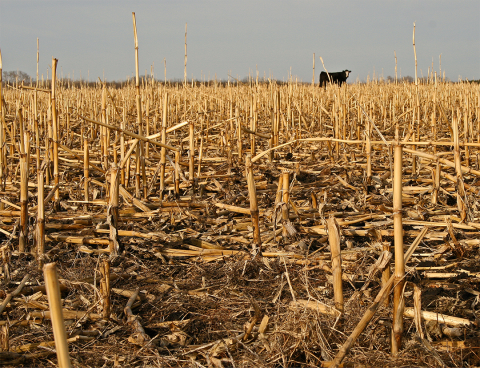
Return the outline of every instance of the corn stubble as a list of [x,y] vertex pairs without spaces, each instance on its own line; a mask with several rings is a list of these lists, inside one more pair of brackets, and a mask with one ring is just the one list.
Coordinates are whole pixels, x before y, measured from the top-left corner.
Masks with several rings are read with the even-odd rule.
[[[267,81],[188,83],[173,83],[138,77],[138,43],[135,29],[136,79],[118,88],[106,82],[78,83],[55,79],[56,58],[52,60],[52,81],[34,86],[2,86],[0,90],[0,161],[2,280],[8,290],[27,273],[50,273],[50,283],[24,283],[20,292],[29,299],[12,298],[2,316],[2,345],[9,348],[0,354],[6,360],[43,362],[51,353],[37,348],[51,345],[52,329],[42,321],[52,317],[60,363],[87,361],[87,348],[100,360],[133,365],[157,360],[166,364],[184,364],[189,359],[208,366],[340,366],[351,361],[389,366],[401,364],[450,364],[457,358],[475,365],[474,347],[478,270],[479,220],[478,190],[480,133],[480,92],[477,84],[441,82],[435,75],[414,84],[375,81],[321,89],[309,83]],[[49,331],[46,335],[21,338],[21,329],[35,322],[20,312],[25,309]],[[108,352],[108,340],[91,331],[107,324],[110,338],[123,346]],[[440,287],[437,297],[423,296],[422,307],[413,308],[412,287],[417,299]],[[418,332],[422,324],[439,323],[438,334]],[[392,264],[374,263],[382,252],[394,252]],[[447,334],[456,327],[463,331],[453,344]],[[83,317],[70,323],[73,310]],[[66,335],[59,326],[65,318]],[[56,279],[53,260],[61,277]],[[413,317],[417,327],[407,327]]]

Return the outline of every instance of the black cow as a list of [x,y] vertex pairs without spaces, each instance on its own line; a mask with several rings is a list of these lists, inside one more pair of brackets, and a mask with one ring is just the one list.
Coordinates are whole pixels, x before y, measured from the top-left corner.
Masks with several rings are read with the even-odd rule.
[[348,77],[351,72],[350,70],[345,70],[341,72],[328,73],[324,72],[320,72],[320,85],[321,87],[326,86],[329,81],[329,75],[331,83],[335,83],[341,86],[343,82],[344,83],[345,83]]

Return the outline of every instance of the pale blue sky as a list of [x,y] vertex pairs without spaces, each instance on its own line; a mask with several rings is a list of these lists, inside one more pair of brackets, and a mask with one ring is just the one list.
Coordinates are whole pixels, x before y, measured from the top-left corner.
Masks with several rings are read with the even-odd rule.
[[258,67],[260,75],[286,80],[290,72],[301,81],[312,82],[312,55],[316,54],[316,83],[322,67],[318,56],[322,56],[328,71],[353,70],[348,82],[366,79],[368,75],[394,76],[394,49],[397,55],[399,74],[414,76],[414,58],[412,42],[413,22],[416,22],[416,42],[419,76],[426,76],[433,59],[434,70],[439,71],[439,54],[447,77],[455,81],[459,78],[480,79],[480,0],[369,1],[251,0],[238,1],[218,0],[198,0],[140,1],[112,0],[101,1],[73,0],[54,1],[44,0],[0,0],[0,47],[3,58],[3,71],[20,70],[34,76],[36,72],[36,38],[40,38],[40,73],[45,77],[53,55],[59,60],[57,76],[71,77],[87,79],[88,72],[91,81],[104,75],[107,80],[123,80],[135,71],[132,11],[136,12],[141,75],[154,63],[156,78],[164,78],[164,57],[167,65],[167,79],[183,79],[185,23],[188,23],[188,78],[203,79],[214,78],[227,79],[227,75],[243,78]]

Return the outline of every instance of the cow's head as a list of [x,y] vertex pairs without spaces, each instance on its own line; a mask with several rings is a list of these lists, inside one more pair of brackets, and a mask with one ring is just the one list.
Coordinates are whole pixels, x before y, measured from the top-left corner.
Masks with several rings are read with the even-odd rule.
[[350,72],[351,74],[351,71],[349,70],[344,70],[345,76],[347,79],[349,75]]

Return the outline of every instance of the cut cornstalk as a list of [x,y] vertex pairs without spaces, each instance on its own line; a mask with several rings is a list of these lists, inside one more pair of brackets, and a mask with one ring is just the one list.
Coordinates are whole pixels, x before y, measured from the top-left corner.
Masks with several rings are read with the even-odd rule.
[[454,159],[456,174],[456,181],[457,191],[456,195],[457,199],[457,207],[459,211],[461,220],[464,221],[467,216],[465,191],[465,187],[463,181],[463,177],[461,167],[461,158],[460,153],[458,127],[458,123],[457,119],[453,118],[452,121],[453,138],[454,144]]
[[[53,161],[54,169],[53,167],[54,184],[59,186],[59,172],[58,149],[58,123],[56,105],[56,92],[55,88],[56,82],[56,71],[58,59],[52,58],[52,64],[51,97],[51,107],[52,129],[53,151]],[[55,198],[54,207],[57,211],[59,209],[60,193],[58,187],[55,193]]]
[[[257,121],[256,100],[256,95],[254,95],[253,94],[251,103],[250,122],[250,126],[251,132],[255,133],[257,129]],[[255,134],[251,134],[250,136],[250,140],[251,150],[250,150],[252,157],[254,157],[256,153],[256,143]]]
[[[165,180],[166,158],[166,148],[161,146],[160,169],[160,194],[159,192],[160,199],[163,199],[165,188]],[[166,144],[166,133],[167,119],[168,99],[168,95],[169,94],[165,93],[163,103],[162,119],[162,123],[161,140],[162,144]]]
[[119,210],[119,169],[115,166],[111,168],[110,196],[109,206],[107,212],[107,220],[110,224],[110,242],[109,247],[112,255],[118,255],[120,249],[120,245],[118,241],[118,234]]
[[37,203],[38,201],[37,213],[36,236],[36,243],[37,257],[38,267],[40,270],[43,268],[43,264],[45,248],[45,222],[44,199],[44,170],[39,170],[37,174],[38,185]]
[[193,121],[190,121],[189,126],[189,179],[192,183],[193,186],[194,176],[194,156],[195,152],[194,143],[194,125]]
[[371,142],[371,133],[370,122],[367,120],[366,126],[367,125],[365,133],[366,142],[365,151],[367,159],[366,178],[367,187],[369,184],[370,186],[372,175],[372,163]]
[[284,170],[282,173],[282,198],[283,203],[282,208],[282,212],[283,228],[282,235],[285,239],[289,234],[286,226],[288,221],[289,221],[289,186],[290,182],[289,177],[290,174],[288,170]]
[[235,108],[235,119],[236,123],[237,139],[237,148],[238,158],[240,162],[242,155],[243,157],[242,146],[242,134],[241,123],[239,115],[239,109],[237,105]]
[[203,136],[201,136],[200,141],[200,146],[198,154],[198,160],[197,173],[197,177],[200,177],[201,175],[201,171],[203,156],[203,151],[204,141]]
[[19,252],[25,252],[27,247],[28,233],[28,201],[27,203],[28,195],[28,174],[27,155],[24,153],[20,153],[20,174],[21,178],[20,197],[21,212],[20,221],[19,246]]
[[[101,127],[101,133],[100,142],[102,162],[105,171],[108,167],[108,142],[107,127]],[[107,84],[103,83],[102,91],[101,108],[101,119],[103,123],[107,124],[106,109],[106,85]]]
[[51,315],[53,331],[59,367],[64,368],[71,367],[70,357],[69,354],[62,308],[59,284],[57,273],[56,264],[54,263],[50,263],[44,266],[44,275],[49,307]]
[[394,225],[395,269],[394,277],[395,281],[394,296],[393,319],[392,355],[397,355],[401,347],[403,330],[403,296],[405,268],[404,258],[403,239],[402,208],[402,172],[403,148],[401,144],[397,143],[394,148],[394,163],[393,198],[393,217]]
[[[119,132],[120,138],[120,162],[124,162],[123,161],[125,157],[125,138],[123,132]],[[124,105],[123,113],[123,117],[120,123],[120,126],[123,131],[125,129],[126,119],[126,108]],[[120,184],[125,185],[125,170],[123,166],[120,166],[121,174]]]
[[279,177],[277,190],[276,195],[275,205],[282,201],[283,183],[283,175],[282,173]]
[[[36,161],[36,165],[37,173],[40,169],[40,137],[38,115],[38,110],[37,91],[35,91],[34,94],[34,121],[35,141]],[[38,79],[37,82],[38,84]],[[1,101],[1,96],[0,99]],[[1,106],[0,109],[1,110]]]
[[103,315],[102,313],[104,319],[109,319],[111,311],[111,301],[110,294],[111,296],[110,273],[110,262],[108,259],[104,259],[100,269],[102,276],[100,287],[103,298]]
[[[150,135],[149,118],[150,100],[147,98],[145,109],[145,132],[146,136],[149,136]],[[145,147],[144,155],[145,153],[145,158],[148,159],[149,157],[149,145],[150,144],[146,143],[144,149]]]
[[334,294],[335,308],[343,314],[344,308],[343,286],[342,283],[342,268],[340,242],[340,231],[339,226],[335,218],[332,216],[327,220],[329,244],[331,252],[333,281]]
[[175,198],[180,198],[180,152],[176,150],[175,155],[175,159],[174,178],[174,184]]
[[[386,285],[391,276],[390,263],[389,261],[382,273],[382,286]],[[391,252],[391,248],[390,243],[387,242],[382,244],[382,247],[383,251]],[[388,307],[390,301],[389,294],[385,297],[384,304],[385,307]]]
[[438,201],[438,196],[440,185],[441,167],[439,163],[437,162],[435,167],[432,171],[432,175],[433,187],[431,200],[432,204],[436,205]]
[[250,212],[252,220],[253,232],[253,242],[254,248],[260,247],[261,243],[259,223],[259,211],[257,202],[256,189],[253,173],[253,166],[251,160],[251,155],[247,153],[246,157],[246,161],[245,165],[247,182],[249,195],[250,205]]
[[[89,200],[89,149],[88,140],[86,137],[84,140],[84,199],[87,203]],[[85,211],[89,210],[88,209],[88,205],[86,203],[84,206]]]

